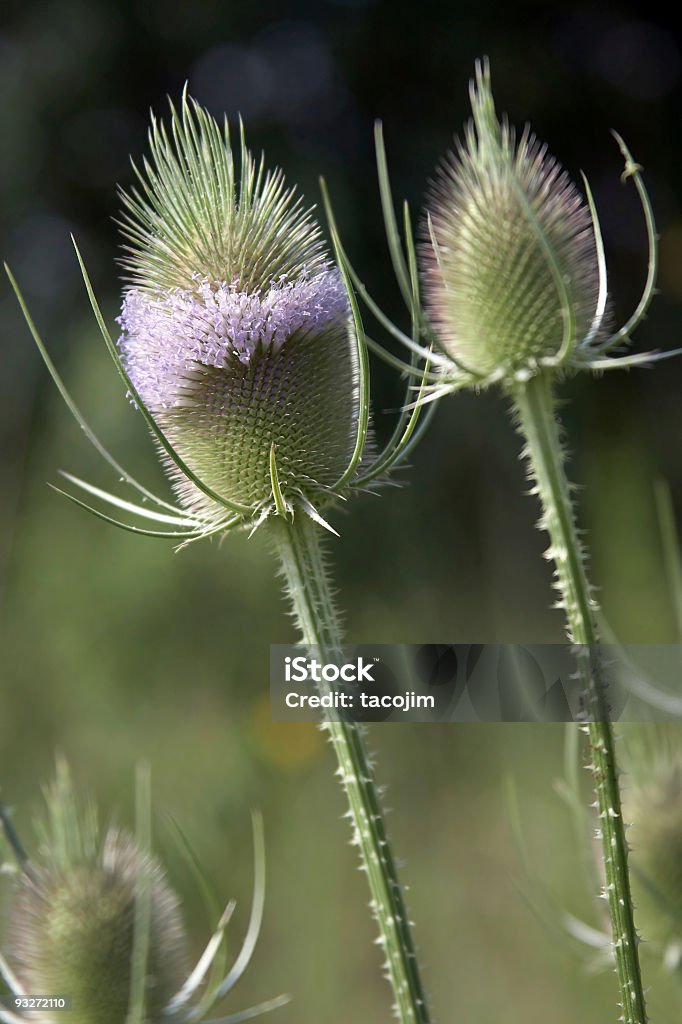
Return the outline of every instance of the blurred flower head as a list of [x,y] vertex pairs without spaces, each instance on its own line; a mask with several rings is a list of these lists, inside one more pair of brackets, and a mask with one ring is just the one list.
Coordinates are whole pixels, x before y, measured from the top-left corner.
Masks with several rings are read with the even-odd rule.
[[[23,1014],[22,1000],[28,995],[64,996],[70,999],[69,1019],[75,1024],[152,1024],[168,1019],[181,1024],[203,1021],[210,1007],[227,993],[248,964],[260,924],[262,908],[262,878],[257,882],[251,926],[238,963],[227,976],[205,980],[218,952],[234,904],[230,903],[195,970],[188,972],[186,938],[178,898],[169,885],[160,862],[149,850],[149,809],[143,796],[138,802],[138,829],[135,835],[114,827],[101,834],[94,805],[76,798],[67,767],[60,762],[55,783],[46,791],[46,815],[35,823],[40,842],[36,859],[26,856],[6,810],[0,807],[0,817],[18,862],[6,941],[7,960],[0,954],[0,973],[15,1000],[16,1013],[0,1008],[0,1021],[15,1024],[26,1019],[38,1019],[46,1024],[61,1020],[62,1010]],[[281,1004],[281,998],[251,1009],[249,1017]]]
[[670,965],[678,966],[682,961],[682,738],[678,726],[659,723],[654,725],[630,727],[625,734],[627,784],[624,789],[624,815],[631,826],[629,832],[633,878],[638,906],[638,921],[646,940],[664,946]]

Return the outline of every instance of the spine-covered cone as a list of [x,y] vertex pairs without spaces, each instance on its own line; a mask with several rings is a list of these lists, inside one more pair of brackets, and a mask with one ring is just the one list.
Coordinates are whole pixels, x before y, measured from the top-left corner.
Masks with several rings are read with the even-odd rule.
[[[152,1024],[163,1021],[165,1007],[186,976],[185,938],[178,900],[167,882],[162,867],[150,853],[141,849],[133,836],[112,827],[101,837],[92,808],[77,804],[64,770],[48,795],[48,818],[39,859],[27,865],[18,878],[7,933],[6,952],[24,992],[36,995],[69,997],[72,1005],[67,1017],[71,1024],[124,1024],[128,1017],[138,922],[136,912],[142,890],[147,894],[149,911],[146,973],[144,983],[145,1019]],[[45,1010],[39,1018],[44,1024],[63,1021],[64,1012]]]
[[247,519],[274,510],[270,452],[275,454],[279,485],[289,508],[325,505],[350,463],[357,437],[359,398],[356,342],[350,325],[348,297],[341,278],[322,248],[318,225],[277,171],[267,172],[240,142],[240,172],[236,175],[230,138],[205,111],[186,98],[180,114],[172,110],[172,136],[154,122],[150,134],[152,163],[145,163],[141,191],[123,197],[127,212],[123,224],[128,246],[125,265],[132,281],[123,301],[119,347],[125,367],[140,398],[185,464],[211,493],[202,490],[170,459],[169,471],[184,507],[204,519],[225,514],[211,494],[241,508]]
[[569,353],[572,347],[590,331],[598,302],[599,280],[597,250],[590,210],[568,175],[526,128],[518,139],[513,129],[496,117],[487,65],[479,65],[471,89],[472,119],[454,153],[444,161],[432,187],[423,248],[426,305],[442,348],[462,367],[481,377],[513,378],[516,374],[533,372],[541,360]]

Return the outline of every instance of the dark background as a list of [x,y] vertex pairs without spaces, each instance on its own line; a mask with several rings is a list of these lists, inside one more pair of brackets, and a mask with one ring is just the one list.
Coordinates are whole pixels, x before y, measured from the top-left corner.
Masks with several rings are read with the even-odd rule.
[[[327,177],[345,240],[358,268],[392,317],[402,316],[383,238],[372,149],[372,121],[383,118],[395,192],[420,210],[427,179],[467,116],[467,83],[477,56],[490,56],[497,105],[519,125],[528,120],[573,175],[584,170],[594,190],[605,236],[614,314],[624,320],[636,304],[646,271],[646,240],[635,191],[619,183],[622,161],[609,129],[618,129],[644,167],[661,234],[660,294],[634,342],[639,349],[679,346],[682,315],[681,107],[682,42],[652,7],[644,17],[626,4],[595,7],[341,0],[294,4],[85,0],[5,2],[0,13],[0,254],[12,266],[59,367],[87,417],[129,468],[163,487],[144,425],[126,402],[92,320],[68,237],[76,234],[107,315],[113,321],[119,300],[116,184],[131,185],[129,156],[143,153],[149,107],[161,114],[184,85],[216,115],[244,116],[249,141],[317,203],[319,173]],[[134,764],[144,756],[153,764],[160,847],[185,904],[194,947],[209,932],[194,885],[164,824],[167,813],[179,819],[220,892],[241,900],[235,932],[244,923],[250,882],[249,808],[263,808],[268,836],[270,893],[264,935],[251,971],[229,1009],[287,990],[296,997],[280,1021],[390,1019],[362,878],[355,869],[329,752],[313,727],[271,724],[267,704],[267,645],[292,638],[267,545],[240,535],[173,555],[163,543],[118,532],[68,506],[44,486],[63,467],[107,487],[116,485],[71,422],[28,336],[7,283],[0,282],[0,595],[1,604],[0,777],[3,792],[24,832],[58,749],[67,754],[79,783],[96,791],[106,813],[131,816]],[[388,726],[372,729],[382,780],[390,784],[391,825],[411,889],[411,904],[438,1020],[598,1022],[613,1017],[614,978],[586,974],[534,921],[516,887],[520,864],[507,821],[503,779],[518,779],[530,846],[545,879],[573,912],[596,918],[595,906],[576,874],[571,825],[551,786],[562,767],[562,728],[531,726]],[[332,548],[349,639],[378,642],[558,641],[562,616],[551,608],[551,580],[512,430],[499,394],[446,400],[398,490],[360,499],[334,521],[342,536]],[[593,576],[610,626],[628,643],[677,639],[653,499],[654,480],[666,478],[678,510],[682,501],[680,444],[682,361],[645,370],[572,380],[562,389],[583,524],[590,532]],[[402,388],[392,373],[373,365],[375,423],[380,437],[389,431]],[[648,952],[653,1018],[676,1014],[676,995]]]

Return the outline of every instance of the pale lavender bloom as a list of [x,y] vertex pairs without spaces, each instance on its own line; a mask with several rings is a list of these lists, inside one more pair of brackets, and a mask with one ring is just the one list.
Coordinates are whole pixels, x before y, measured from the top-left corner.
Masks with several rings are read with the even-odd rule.
[[235,357],[247,367],[257,351],[277,353],[293,334],[322,332],[329,326],[345,322],[349,314],[348,296],[338,270],[328,268],[309,277],[304,274],[294,282],[283,276],[268,288],[251,292],[240,290],[236,283],[212,282],[197,275],[194,289],[174,289],[164,294],[156,295],[134,287],[126,293],[119,322],[122,329],[119,345],[130,378],[145,403],[153,412],[185,405],[185,387],[197,367],[225,368]]
[[[109,334],[81,259],[86,286],[103,338],[132,401],[142,414],[158,446],[161,459],[176,492],[177,504],[160,498],[132,477],[103,447],[70,400],[29,318],[30,328],[54,378],[83,430],[116,473],[144,498],[140,506],[68,474],[69,483],[113,507],[157,525],[152,530],[119,521],[75,498],[76,503],[128,530],[187,542],[244,526],[252,531],[275,516],[305,515],[328,528],[320,511],[374,480],[383,480],[413,446],[419,411],[405,411],[386,449],[376,458],[371,446],[367,339],[349,287],[348,268],[336,269],[326,252],[319,224],[280,170],[270,170],[249,152],[241,129],[237,162],[226,123],[223,127],[185,94],[179,111],[172,107],[170,129],[153,119],[150,134],[151,156],[137,172],[138,186],[122,196],[126,279],[118,343]],[[330,211],[335,252],[343,265],[342,251]],[[25,305],[15,282],[11,279],[25,313]]]

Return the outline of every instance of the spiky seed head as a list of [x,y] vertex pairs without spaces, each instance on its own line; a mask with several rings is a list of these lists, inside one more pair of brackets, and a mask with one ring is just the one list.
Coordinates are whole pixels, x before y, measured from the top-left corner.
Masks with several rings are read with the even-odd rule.
[[[24,989],[30,993],[71,995],[72,1009],[68,1016],[72,1024],[123,1024],[128,1015],[136,921],[136,898],[142,885],[148,890],[150,911],[145,1001],[145,1019],[152,1024],[161,1024],[164,1007],[186,978],[184,932],[177,899],[167,883],[161,866],[151,855],[142,852],[133,836],[112,828],[101,838],[92,808],[76,804],[67,774],[62,771],[55,786],[48,793],[48,817],[44,830],[40,860],[19,876],[9,923],[7,954]],[[57,1023],[64,1013],[46,1014],[40,1018],[46,1024]]]
[[478,376],[509,378],[535,371],[539,362],[569,350],[588,333],[595,313],[599,289],[598,260],[590,211],[574,184],[547,150],[526,128],[518,139],[514,130],[496,116],[487,62],[478,63],[470,91],[473,120],[466,126],[464,139],[442,164],[432,187],[422,250],[426,305],[440,344],[455,361]]
[[[360,409],[356,349],[349,323],[349,302],[340,276],[322,247],[319,227],[278,171],[269,172],[252,158],[241,135],[239,170],[237,174],[229,132],[186,96],[179,113],[171,109],[171,130],[153,121],[150,133],[151,162],[145,162],[139,190],[124,196],[127,255],[124,263],[130,278],[121,313],[120,354],[139,395],[179,455],[198,478],[221,497],[258,512],[272,502],[270,455],[274,444],[280,487],[286,500],[295,506],[300,496],[318,506],[346,470],[354,450]],[[184,506],[205,517],[222,511],[172,464],[168,467]]]
[[624,791],[624,817],[632,825],[627,835],[632,848],[633,882],[638,909],[638,924],[648,940],[677,948],[682,945],[682,749],[678,727],[658,723],[654,726],[631,726],[625,735],[624,760],[628,774],[628,783]]

